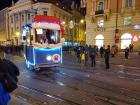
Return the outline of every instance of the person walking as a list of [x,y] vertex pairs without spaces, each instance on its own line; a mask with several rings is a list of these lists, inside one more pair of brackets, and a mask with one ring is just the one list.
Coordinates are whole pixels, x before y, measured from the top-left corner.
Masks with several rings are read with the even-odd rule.
[[100,49],[100,54],[101,58],[103,58],[104,50],[103,46],[101,46]]
[[129,53],[129,48],[127,46],[125,50],[124,49],[125,55],[125,59],[128,59]]
[[77,62],[80,63],[81,63],[81,49],[80,45],[77,49]]
[[85,65],[87,68],[89,56],[89,52],[87,51],[85,51]]
[[81,64],[82,64],[81,68],[82,70],[85,64],[85,53],[84,50],[81,54]]
[[111,68],[110,67],[109,62],[110,50],[110,44],[109,46],[108,44],[107,49],[105,49],[105,51],[104,55],[106,68],[107,69]]
[[115,57],[115,46],[112,46],[111,49],[111,56],[114,57]]
[[97,53],[96,46],[93,45],[90,49],[90,53],[91,63],[91,67],[93,67],[94,66],[95,68],[96,64],[96,57]]

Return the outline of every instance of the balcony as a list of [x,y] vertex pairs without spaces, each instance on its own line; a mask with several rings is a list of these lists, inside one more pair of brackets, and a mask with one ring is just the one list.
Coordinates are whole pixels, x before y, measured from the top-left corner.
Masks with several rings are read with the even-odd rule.
[[104,10],[97,10],[99,11],[95,11],[95,15],[99,15],[104,14]]

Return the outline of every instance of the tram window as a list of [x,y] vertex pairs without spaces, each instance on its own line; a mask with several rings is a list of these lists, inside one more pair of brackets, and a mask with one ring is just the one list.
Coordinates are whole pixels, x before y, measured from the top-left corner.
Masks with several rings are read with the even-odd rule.
[[48,30],[47,28],[46,33],[46,37],[49,44],[56,44],[60,42],[60,31],[55,31],[57,30],[53,31],[55,30]]
[[55,44],[59,43],[60,41],[60,31],[58,30],[52,30],[46,29],[42,29],[42,32],[40,33],[39,34],[38,29],[36,29],[36,37],[35,35],[36,39],[35,37],[36,41],[36,42],[41,43]]

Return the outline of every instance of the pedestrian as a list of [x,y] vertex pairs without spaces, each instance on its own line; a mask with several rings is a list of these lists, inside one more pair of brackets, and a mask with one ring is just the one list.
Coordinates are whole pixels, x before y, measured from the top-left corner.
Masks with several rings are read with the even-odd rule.
[[114,57],[115,57],[115,46],[112,46],[111,49],[111,56]]
[[104,50],[103,46],[101,46],[100,49],[100,54],[101,58],[103,58]]
[[129,48],[127,46],[124,51],[125,53],[125,59],[128,59],[129,53]]
[[5,47],[4,51],[5,49],[4,58],[10,60],[12,55],[12,49],[10,45],[5,46]]
[[104,55],[106,68],[107,69],[111,68],[110,67],[109,62],[110,50],[110,44],[109,46],[108,44],[107,49],[105,49],[105,51]]
[[84,67],[85,63],[85,54],[84,50],[81,54],[81,65],[82,63],[81,69]]
[[77,49],[77,62],[80,63],[81,63],[81,50],[80,45]]
[[135,45],[131,44],[129,46],[129,51],[132,52],[133,52],[133,46]]
[[97,53],[96,46],[93,45],[90,49],[90,53],[91,63],[91,67],[93,67],[94,66],[95,68],[96,64],[96,57]]
[[1,67],[0,72],[0,105],[7,105],[10,100],[10,93],[16,89],[17,87],[17,83],[18,81],[17,76],[19,76],[19,69],[15,66],[16,65],[11,62],[11,61],[4,59],[0,59],[0,69]]
[[85,51],[85,64],[86,68],[88,64],[89,52],[87,51]]

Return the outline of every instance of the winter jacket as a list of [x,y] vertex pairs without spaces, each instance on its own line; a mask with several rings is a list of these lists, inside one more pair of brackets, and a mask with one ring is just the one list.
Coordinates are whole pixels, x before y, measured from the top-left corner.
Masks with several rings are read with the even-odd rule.
[[9,93],[5,92],[1,83],[0,84],[0,105],[7,105],[10,100],[10,96]]

